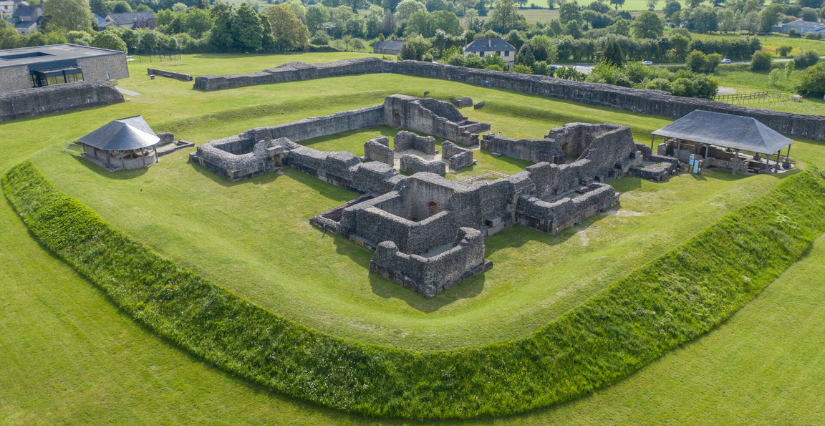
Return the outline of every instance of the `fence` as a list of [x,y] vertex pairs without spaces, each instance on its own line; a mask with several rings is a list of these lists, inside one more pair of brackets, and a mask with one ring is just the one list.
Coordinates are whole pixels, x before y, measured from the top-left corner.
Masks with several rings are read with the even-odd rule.
[[735,94],[717,95],[712,98],[714,101],[730,103],[740,103],[775,101],[787,100],[791,99],[791,95],[784,93],[773,91],[763,91],[761,92],[756,92],[740,94]]
[[164,50],[137,50],[130,56],[137,59],[141,64],[144,60],[150,62],[158,62],[176,60],[181,60],[181,55],[180,51]]

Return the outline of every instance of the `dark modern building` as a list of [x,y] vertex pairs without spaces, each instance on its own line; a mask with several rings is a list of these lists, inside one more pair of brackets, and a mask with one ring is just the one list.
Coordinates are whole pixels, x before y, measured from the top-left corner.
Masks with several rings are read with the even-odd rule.
[[12,49],[0,50],[0,92],[4,92],[81,81],[98,81],[113,80],[129,77],[125,52],[70,44],[62,44]]

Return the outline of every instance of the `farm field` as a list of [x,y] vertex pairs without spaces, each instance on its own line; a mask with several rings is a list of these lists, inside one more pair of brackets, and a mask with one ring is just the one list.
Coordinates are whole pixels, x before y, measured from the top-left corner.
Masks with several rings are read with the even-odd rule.
[[[388,75],[347,77],[204,93],[192,91],[189,83],[145,77],[145,65],[131,64],[133,79],[120,81],[122,87],[143,93],[125,104],[1,124],[2,133],[16,136],[0,143],[9,155],[0,164],[2,172],[30,155],[57,187],[82,200],[118,228],[242,296],[304,324],[339,336],[415,349],[460,347],[520,336],[545,323],[729,211],[767,192],[779,179],[768,175],[744,178],[711,172],[698,179],[684,174],[662,185],[626,178],[612,183],[624,193],[620,214],[601,217],[554,238],[516,227],[488,240],[488,256],[498,265],[492,271],[427,302],[392,284],[368,278],[363,270],[370,253],[338,238],[324,237],[305,222],[309,217],[356,195],[292,171],[231,185],[185,162],[186,151],[175,153],[149,169],[112,175],[96,170],[61,151],[65,143],[115,118],[142,113],[157,131],[173,130],[177,137],[201,143],[260,125],[270,125],[380,103],[388,93],[419,94],[427,90],[440,99],[465,94],[488,102],[483,110],[462,110],[473,119],[493,122],[493,129],[514,137],[534,137],[569,121],[614,122],[630,125],[638,142],[649,143],[649,132],[667,123],[666,119],[433,80]],[[72,422],[135,423],[247,422],[307,424],[366,423],[359,419],[285,399],[206,366],[156,338],[113,308],[102,294],[33,242],[6,202],[0,208],[2,233],[10,237],[0,245],[0,280],[7,289],[2,296],[0,351],[13,361],[10,374],[0,379],[0,414],[19,424]],[[753,302],[713,333],[669,355],[618,385],[574,403],[501,422],[536,424],[653,421],[737,422],[736,406],[745,406],[749,415],[778,421],[803,418],[815,423],[822,396],[808,390],[823,378],[822,349],[809,341],[810,331],[824,324],[820,263],[825,245],[821,237],[809,253]],[[293,56],[230,58],[183,58],[174,70],[196,74],[255,71],[297,58]],[[349,149],[356,153],[371,130],[307,143],[318,149]],[[809,164],[824,164],[825,145],[804,140],[794,146],[794,156]],[[466,176],[490,170],[512,173],[524,166],[480,153],[480,165]],[[773,405],[752,399],[752,388],[775,393]],[[723,405],[718,403],[730,382],[743,383]],[[293,262],[307,262],[313,279],[305,279],[306,270],[288,270]],[[781,324],[797,324],[798,333],[787,333]],[[43,127],[36,135],[25,131],[35,123]],[[681,395],[701,395],[701,400],[686,401]],[[584,258],[600,272],[580,265]],[[769,360],[784,360],[760,369]],[[701,393],[708,386],[718,392]],[[39,398],[23,398],[37,391]]]
[[[817,52],[821,55],[825,55],[825,41],[819,40],[811,40],[803,38],[792,38],[782,35],[770,35],[772,36],[758,35],[764,50],[771,52],[779,59],[779,55],[775,51],[780,46],[791,46],[794,48],[788,56],[789,58],[803,50],[808,51],[812,50]],[[692,38],[699,39],[708,39],[735,38],[746,36],[743,34],[741,35],[732,33],[722,34],[705,34],[691,33]]]

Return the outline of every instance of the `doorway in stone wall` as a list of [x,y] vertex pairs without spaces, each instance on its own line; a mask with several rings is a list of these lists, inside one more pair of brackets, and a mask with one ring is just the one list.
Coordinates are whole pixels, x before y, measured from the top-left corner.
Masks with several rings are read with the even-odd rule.
[[401,126],[401,119],[400,112],[398,111],[394,111],[394,125],[396,128],[400,128]]
[[431,201],[427,203],[428,213],[429,217],[439,213],[440,209],[438,203],[435,201]]

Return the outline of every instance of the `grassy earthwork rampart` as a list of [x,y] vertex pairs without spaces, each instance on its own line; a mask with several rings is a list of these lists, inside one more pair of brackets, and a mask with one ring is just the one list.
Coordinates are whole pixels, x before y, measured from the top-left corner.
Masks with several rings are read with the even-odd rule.
[[253,305],[168,260],[115,229],[87,207],[56,190],[30,162],[14,168],[3,177],[4,192],[37,240],[98,286],[130,316],[196,356],[233,373],[292,396],[350,412],[375,416],[422,418],[457,418],[511,414],[571,400],[613,383],[674,348],[706,332],[738,310],[794,262],[825,229],[825,177],[817,168],[787,178],[768,194],[718,221],[680,246],[649,263],[526,338],[478,347],[436,352],[417,352],[363,344],[324,335]]

